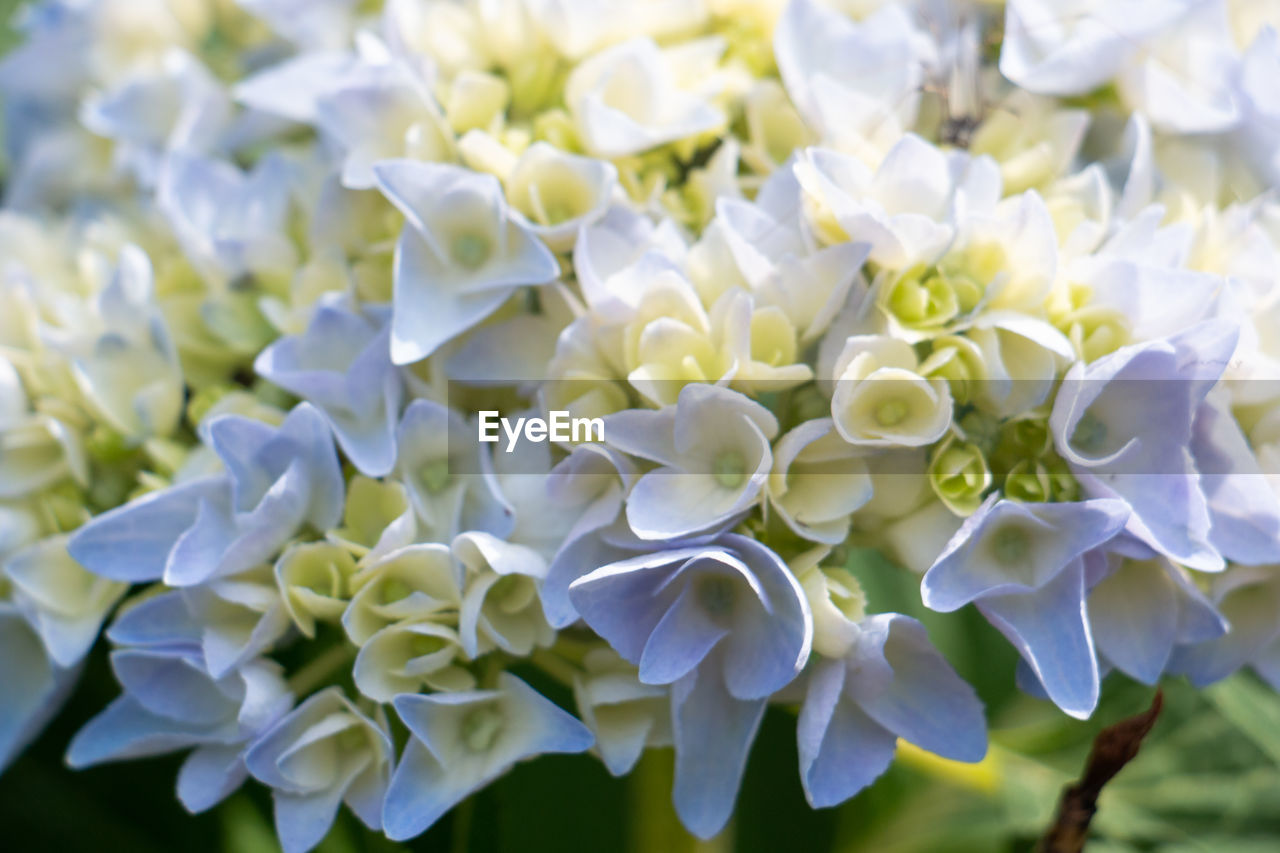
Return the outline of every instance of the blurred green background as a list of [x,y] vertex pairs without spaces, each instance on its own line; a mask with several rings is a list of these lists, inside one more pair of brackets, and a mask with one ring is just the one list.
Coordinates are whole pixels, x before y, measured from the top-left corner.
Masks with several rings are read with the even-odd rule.
[[[855,553],[850,564],[876,610],[898,610],[924,620],[935,642],[986,701],[993,745],[986,761],[976,766],[952,764],[909,749],[876,784],[840,808],[815,812],[807,806],[798,783],[793,710],[771,708],[750,759],[734,822],[725,834],[702,844],[683,833],[669,804],[671,751],[651,752],[629,779],[614,779],[590,756],[553,756],[525,764],[462,806],[410,845],[396,845],[365,829],[345,810],[320,848],[323,853],[391,851],[661,851],[872,851],[892,853],[1029,851],[1052,818],[1060,790],[1078,775],[1096,731],[1149,705],[1154,691],[1113,675],[1105,684],[1102,703],[1091,721],[1079,722],[1013,689],[1014,651],[972,610],[945,616],[922,611],[915,579],[869,553]],[[1197,693],[1182,681],[1166,683],[1166,709],[1139,755],[1103,793],[1089,853],[1138,852],[1273,853],[1280,848],[1280,698],[1248,673]],[[70,772],[61,761],[71,735],[118,693],[101,643],[88,661],[79,689],[38,741],[0,777],[0,849],[18,851],[129,851],[133,853],[269,853],[276,850],[268,794],[252,782],[208,815],[189,816],[173,797],[179,756]],[[572,708],[571,698],[557,683],[521,672],[555,700]],[[0,0],[0,14],[7,23],[17,0]],[[14,43],[7,26],[0,35],[0,51]]]

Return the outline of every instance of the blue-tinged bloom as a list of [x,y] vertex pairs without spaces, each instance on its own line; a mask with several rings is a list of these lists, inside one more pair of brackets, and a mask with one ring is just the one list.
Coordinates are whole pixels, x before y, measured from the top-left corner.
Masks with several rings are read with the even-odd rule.
[[1222,322],[1207,321],[1169,338],[1124,347],[1087,365],[1078,362],[1064,378],[1049,419],[1056,449],[1069,464],[1087,497],[1123,499],[1133,511],[1127,527],[1136,537],[1173,560],[1194,569],[1214,571],[1223,568],[1223,558],[1210,542],[1211,513],[1190,452],[1195,417],[1209,390],[1222,373],[1236,345],[1238,328]]
[[[635,478],[634,467],[626,457],[610,448],[593,443],[578,446],[552,470],[546,484],[547,495],[553,505],[578,518],[552,557],[539,591],[546,617],[553,627],[562,628],[577,620],[577,614],[567,596],[570,583],[598,566],[630,556],[647,549],[646,544],[635,538],[621,513],[626,493]],[[610,531],[622,532],[634,548],[613,548],[600,537]],[[609,556],[602,557],[602,549],[609,550]]]
[[677,752],[674,803],[683,823],[696,835],[709,838],[721,829],[731,813],[748,752],[769,696],[792,681],[808,660],[813,634],[812,613],[799,584],[782,559],[762,544],[741,535],[726,534],[713,543],[643,555],[598,568],[569,585],[571,601],[586,623],[628,661],[639,666],[638,677],[643,684],[672,684],[673,733]]
[[335,686],[313,695],[260,735],[246,753],[244,761],[252,776],[272,789],[277,834],[285,853],[306,853],[325,837],[341,804],[345,803],[368,828],[381,829],[382,804],[390,778],[394,751],[384,714],[371,717],[362,711]]
[[394,298],[391,346],[395,364],[412,363],[428,356],[445,343],[483,320],[499,308],[519,286],[548,284],[560,274],[560,268],[552,252],[510,214],[497,178],[450,165],[388,160],[373,169],[380,190],[407,218],[397,245],[394,274]]
[[198,644],[211,677],[220,678],[270,649],[288,630],[291,623],[288,611],[270,568],[265,566],[231,576],[212,578],[205,582],[152,596],[126,609],[108,631],[109,638],[116,644],[158,646],[189,643]]
[[3,561],[3,576],[12,584],[14,605],[25,615],[40,637],[52,661],[59,667],[71,668],[85,656],[96,639],[103,620],[127,589],[127,585],[109,580],[89,573],[67,554],[67,536],[61,535],[41,540],[18,551]]
[[369,189],[376,185],[374,168],[377,163],[398,158],[427,161],[452,160],[454,145],[452,135],[431,92],[430,83],[405,64],[393,63],[370,67],[361,74],[348,76],[343,84],[320,96],[316,102],[316,125],[335,139],[346,150],[340,175],[343,185],[357,189]]
[[1260,565],[1280,562],[1280,500],[1268,482],[1248,441],[1230,410],[1229,399],[1218,399],[1215,392],[1196,411],[1190,448],[1199,473],[1200,486],[1206,497],[1211,524],[1208,535],[1209,544],[1227,560],[1240,565]]
[[80,670],[60,668],[51,659],[39,634],[17,608],[10,603],[0,602],[0,682],[6,686],[0,694],[0,770],[4,769],[25,746],[38,735],[46,723],[56,712],[74,684]]
[[1140,543],[1118,539],[1110,547],[1113,553],[1105,570],[1107,575],[1090,586],[1087,602],[1089,626],[1100,661],[1145,684],[1155,684],[1166,669],[1176,646],[1203,642],[1222,636],[1228,629],[1228,623],[1191,579],[1187,571]]
[[1093,500],[1076,503],[1038,504],[1001,500],[993,494],[962,526],[922,580],[922,601],[933,610],[951,612],[971,602],[1007,637],[1031,667],[1054,702],[1068,714],[1085,719],[1095,708],[1099,691],[1099,668],[1087,620],[1084,554],[1114,538],[1124,527],[1130,513],[1126,504],[1115,500]]
[[1202,687],[1225,678],[1245,666],[1250,666],[1275,689],[1280,690],[1280,621],[1275,616],[1280,610],[1280,573],[1275,566],[1234,568],[1216,578],[1212,590],[1212,600],[1230,627],[1224,635],[1182,646],[1174,651],[1168,669],[1172,673],[1185,674],[1194,686]]
[[187,645],[146,649],[122,649],[111,653],[112,667],[125,692],[83,727],[73,739],[65,760],[75,769],[106,762],[145,757],[195,747],[179,770],[178,797],[193,813],[211,808],[237,788],[247,776],[243,754],[252,740],[290,709],[294,698],[286,689],[278,664],[260,658],[218,679],[210,677],[200,652]]
[[929,641],[924,625],[900,614],[878,614],[858,623],[857,639],[844,659],[821,659],[810,671],[806,696],[796,725],[802,784],[809,802],[816,808],[839,804],[871,783],[890,766],[899,737],[926,750],[954,760],[976,762],[986,754],[987,742],[982,705],[971,687],[960,678]]
[[758,503],[773,462],[770,441],[778,432],[777,420],[767,409],[738,392],[712,385],[696,383],[684,386],[675,405],[658,410],[628,410],[606,417],[605,437],[609,444],[629,454],[660,463],[660,467],[640,477],[627,498],[626,516],[635,533],[644,539],[669,539],[704,532]]
[[98,96],[87,99],[80,110],[80,121],[92,132],[115,142],[114,160],[147,188],[154,185],[167,153],[175,149],[204,154],[216,152],[223,141],[231,113],[230,99],[221,85],[197,58],[180,49],[173,49],[161,58],[157,67],[146,67],[128,75],[117,85]]
[[360,0],[237,0],[237,4],[269,24],[273,31],[301,48],[319,51],[339,49],[346,46]]
[[285,230],[290,198],[291,167],[280,155],[267,155],[247,174],[228,162],[175,151],[167,157],[159,177],[156,203],[193,266],[211,282],[224,284],[246,274],[291,276],[296,266],[296,250]]
[[162,579],[170,586],[188,586],[249,570],[271,559],[305,523],[323,531],[336,526],[341,517],[345,489],[328,424],[315,408],[305,403],[296,407],[278,428],[239,416],[222,416],[208,423],[207,440],[227,468],[224,474],[196,479],[143,497],[91,520],[72,536],[68,546],[72,557],[94,573],[114,580],[138,582]]
[[397,368],[391,363],[389,349],[390,331],[344,305],[345,296],[322,299],[303,335],[283,337],[261,353],[255,361],[255,370],[266,379],[315,405],[325,415],[344,453],[361,473],[374,478],[391,472],[396,459],[396,431],[404,387]]
[[250,109],[300,122],[317,123],[319,100],[327,94],[351,83],[354,76],[370,73],[370,66],[354,54],[342,52],[323,51],[305,53],[266,68],[248,76],[234,87],[233,94],[237,102]]
[[393,700],[397,712],[412,734],[391,780],[383,811],[383,828],[391,840],[404,840],[419,835],[468,795],[506,773],[516,762],[545,753],[578,753],[591,747],[594,737],[584,725],[511,674],[501,674],[497,689],[427,695],[402,695]]
[[551,561],[540,591],[546,616],[552,626],[560,630],[578,621],[579,615],[570,598],[570,588],[572,583],[599,567],[634,557],[646,552],[653,546],[635,536],[624,518],[618,518],[613,523],[567,542]]
[[477,430],[450,408],[428,399],[415,399],[406,409],[399,425],[396,439],[398,455],[395,467],[396,474],[405,485],[418,518],[421,538],[436,542],[450,542],[458,533],[468,530],[479,530],[505,536],[511,531],[514,520],[492,478],[483,475],[482,455],[487,451],[479,442]]

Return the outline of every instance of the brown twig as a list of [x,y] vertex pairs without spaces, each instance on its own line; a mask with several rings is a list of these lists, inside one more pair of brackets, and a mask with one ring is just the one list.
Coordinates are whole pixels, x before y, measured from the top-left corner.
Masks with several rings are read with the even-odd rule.
[[1055,820],[1036,848],[1038,853],[1080,853],[1084,848],[1090,824],[1097,810],[1097,801],[1102,789],[1138,752],[1143,740],[1152,728],[1161,710],[1163,702],[1162,692],[1158,689],[1148,710],[1103,729],[1094,740],[1083,775],[1078,781],[1063,791]]

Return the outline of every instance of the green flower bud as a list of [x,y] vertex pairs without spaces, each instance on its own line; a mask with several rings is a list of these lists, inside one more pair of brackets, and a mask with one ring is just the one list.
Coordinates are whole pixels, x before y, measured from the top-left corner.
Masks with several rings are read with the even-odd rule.
[[346,549],[326,542],[316,542],[292,546],[278,560],[275,567],[275,578],[287,611],[300,632],[308,638],[314,637],[316,622],[338,622],[346,609],[350,592],[350,578],[356,571],[355,561]]
[[357,474],[350,481],[344,513],[343,526],[329,535],[330,541],[340,544],[358,556],[362,556],[377,543],[386,527],[405,513],[409,507],[408,494],[403,486],[393,481],[383,482]]
[[1006,476],[1003,489],[1004,495],[1008,499],[1031,503],[1047,502],[1052,500],[1052,480],[1044,463],[1037,459],[1024,459],[1015,463],[1009,470]]
[[960,516],[970,516],[981,505],[984,493],[992,484],[992,477],[984,455],[978,446],[949,437],[935,452],[928,468],[929,482],[934,492],[953,513]]
[[965,404],[971,401],[977,389],[977,385],[988,377],[981,351],[973,341],[961,336],[946,336],[933,340],[933,351],[922,363],[918,371],[925,376],[938,376],[946,379],[951,387],[952,394],[957,403]]

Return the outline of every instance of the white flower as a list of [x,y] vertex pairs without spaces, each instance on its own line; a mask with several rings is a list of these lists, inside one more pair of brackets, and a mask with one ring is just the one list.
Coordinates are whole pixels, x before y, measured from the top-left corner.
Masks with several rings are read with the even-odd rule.
[[767,491],[770,506],[797,535],[812,541],[836,545],[844,541],[849,532],[849,516],[871,498],[874,485],[865,464],[835,430],[830,419],[824,418],[799,424],[780,439],[773,450],[774,464],[768,480]]
[[535,646],[549,646],[556,635],[544,616],[537,586],[546,575],[547,563],[532,549],[502,541],[488,534],[471,532],[455,538],[452,548],[455,556],[466,569],[465,589],[459,619],[459,633],[462,645],[469,657],[475,657],[495,647],[516,655],[528,655]]
[[916,28],[903,4],[887,4],[863,21],[856,22],[812,0],[792,0],[784,12],[775,31],[774,50],[781,77],[797,109],[828,146],[853,154],[872,166],[915,123],[926,65],[936,61],[936,47],[930,38]]
[[361,712],[336,686],[312,696],[263,734],[246,753],[244,761],[252,775],[273,789],[276,827],[285,853],[304,853],[322,840],[342,803],[346,803],[365,825],[373,829],[381,829],[381,807],[391,775],[393,747],[385,718],[381,713],[376,720]]
[[915,372],[920,364],[910,345],[898,339],[881,336],[855,336],[849,338],[837,363],[831,411],[836,430],[849,443],[867,447],[914,447],[932,444],[944,435],[952,419],[952,396],[946,380],[938,377],[926,378]]
[[352,582],[359,587],[342,617],[342,623],[351,642],[361,646],[384,627],[401,621],[431,617],[455,618],[461,601],[461,573],[447,546],[436,544],[414,544],[395,551],[366,567]]
[[670,746],[672,742],[668,690],[666,686],[642,684],[637,678],[637,667],[626,662],[612,648],[591,649],[584,658],[584,674],[574,676],[574,694],[583,721],[596,737],[596,747],[608,771],[616,777],[630,773],[645,748]]
[[[955,183],[947,155],[917,136],[907,134],[888,153],[875,173],[856,158],[826,149],[808,149],[800,153],[794,165],[796,177],[802,187],[805,216],[822,243],[835,244],[854,239],[871,243],[870,260],[884,267],[900,269],[917,262],[933,260],[950,242],[954,233],[949,221]],[[999,197],[998,173],[991,163],[995,181],[994,193],[985,189],[983,195]]]
[[457,631],[449,626],[430,621],[401,621],[381,629],[365,642],[355,660],[352,673],[355,685],[364,695],[380,703],[388,703],[398,694],[418,692],[424,685],[435,690],[453,691],[474,689],[475,680],[468,670],[454,664],[465,657]]
[[372,66],[343,85],[334,87],[316,100],[316,125],[334,138],[345,150],[341,176],[343,185],[358,189],[375,187],[374,165],[379,161],[402,157],[421,161],[443,161],[453,158],[454,140],[431,93],[429,82],[404,65],[394,63],[380,66]]
[[0,499],[18,498],[34,493],[70,475],[83,485],[89,481],[89,465],[80,435],[65,422],[49,415],[32,412],[18,372],[7,360],[0,360]]
[[553,250],[563,252],[573,248],[580,230],[603,217],[610,204],[617,179],[617,171],[611,163],[565,153],[544,142],[536,142],[523,153],[505,180],[509,202],[522,222]]
[[1156,127],[1177,133],[1201,133],[1228,130],[1240,122],[1243,99],[1238,84],[1240,56],[1234,42],[1224,2],[1185,3],[1178,0],[1145,0],[1138,4],[1117,4],[1094,0],[1054,3],[1037,0],[1014,0],[1008,4],[1005,40],[1000,62],[1001,71],[1016,84],[1036,93],[1064,95],[1087,93],[1114,78],[1121,96],[1150,119]]
[[391,347],[393,363],[406,365],[431,355],[439,346],[492,314],[519,286],[547,284],[561,272],[553,255],[530,231],[511,216],[497,179],[450,165],[389,161],[374,167],[379,188],[407,218],[396,249]]
[[576,119],[586,147],[593,155],[612,158],[639,153],[657,146],[716,129],[725,119],[719,110],[695,95],[678,88],[663,53],[650,38],[638,38],[607,49],[579,64],[566,83],[565,100]]
[[88,401],[116,429],[134,441],[172,432],[183,410],[183,374],[164,319],[154,302],[152,269],[147,255],[135,246],[126,246],[121,252],[117,269],[109,283],[65,329],[48,329],[45,338],[69,356],[76,381]]
[[4,560],[4,575],[14,588],[13,601],[35,628],[51,658],[58,666],[68,668],[79,662],[92,646],[104,618],[128,588],[127,584],[112,581],[90,574],[66,553],[66,536],[57,536],[32,544]]

